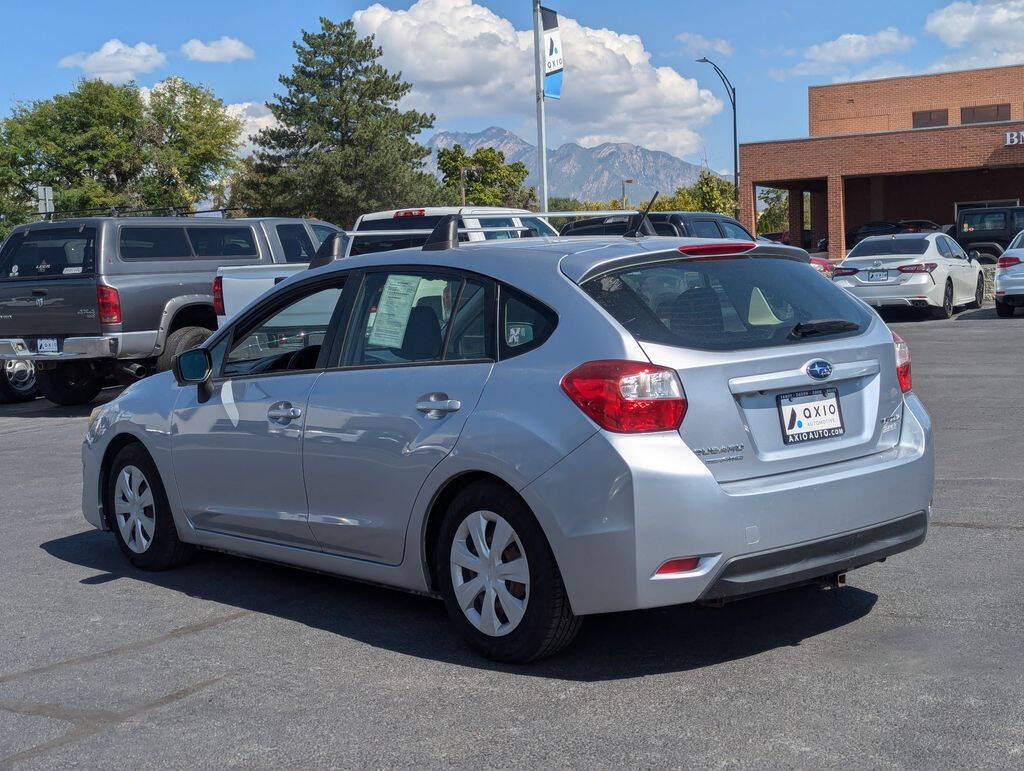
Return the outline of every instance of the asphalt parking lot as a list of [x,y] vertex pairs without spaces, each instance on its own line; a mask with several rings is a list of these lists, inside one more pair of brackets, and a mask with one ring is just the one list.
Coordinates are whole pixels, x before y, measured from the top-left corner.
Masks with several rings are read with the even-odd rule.
[[209,552],[177,571],[149,575],[128,568],[111,536],[88,528],[80,512],[80,441],[89,409],[54,408],[44,401],[0,408],[0,767],[279,766],[803,766],[1017,766],[1024,764],[1024,397],[1024,318],[1003,320],[987,307],[941,322],[889,317],[912,348],[914,385],[934,418],[937,449],[935,518],[924,546],[848,575],[848,586],[838,590],[798,589],[719,608],[683,607],[591,618],[574,646],[557,658],[524,667],[496,666],[468,652],[437,601]]

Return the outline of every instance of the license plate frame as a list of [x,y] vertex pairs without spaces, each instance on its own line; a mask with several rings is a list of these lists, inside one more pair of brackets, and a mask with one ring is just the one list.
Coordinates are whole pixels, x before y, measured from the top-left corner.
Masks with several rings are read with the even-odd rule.
[[[780,394],[776,396],[776,406],[779,417],[783,443],[787,446],[841,437],[845,434],[845,425],[838,388],[830,386]],[[811,421],[807,430],[799,430],[804,427],[799,424],[804,420]],[[808,417],[803,410],[797,412],[796,407],[805,407],[812,412]],[[834,413],[829,409],[833,404],[835,408]]]
[[885,282],[889,280],[889,270],[869,270],[867,273],[867,281],[872,283]]
[[36,345],[36,353],[50,353],[54,354],[59,353],[58,341],[57,338],[38,338]]

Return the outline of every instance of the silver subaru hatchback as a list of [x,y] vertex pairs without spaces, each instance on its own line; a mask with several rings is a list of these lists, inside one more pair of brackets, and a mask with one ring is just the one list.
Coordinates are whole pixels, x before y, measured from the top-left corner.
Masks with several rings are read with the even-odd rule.
[[554,653],[571,642],[584,615],[703,601],[721,602],[800,584],[838,582],[846,572],[921,544],[927,532],[933,483],[933,452],[929,416],[912,390],[909,349],[868,306],[790,256],[753,243],[671,238],[577,237],[470,243],[433,250],[410,249],[345,259],[291,278],[250,304],[201,346],[178,357],[173,371],[142,380],[93,413],[83,448],[85,518],[113,536],[132,565],[157,571],[183,562],[196,547],[217,549],[439,596],[468,640],[487,657],[519,663]]

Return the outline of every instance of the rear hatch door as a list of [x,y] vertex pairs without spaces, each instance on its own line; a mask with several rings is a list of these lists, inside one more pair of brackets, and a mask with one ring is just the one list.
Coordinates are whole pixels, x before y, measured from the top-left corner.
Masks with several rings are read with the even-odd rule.
[[101,331],[97,309],[95,259],[97,243],[95,227],[40,226],[12,234],[0,250],[0,337],[60,337],[97,334]]

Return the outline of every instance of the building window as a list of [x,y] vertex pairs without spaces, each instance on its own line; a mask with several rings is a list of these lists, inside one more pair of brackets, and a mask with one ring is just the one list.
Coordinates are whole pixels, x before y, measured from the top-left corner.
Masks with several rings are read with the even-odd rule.
[[971,124],[1002,121],[1008,121],[1010,118],[1010,105],[1008,104],[991,105],[972,107],[965,107],[961,109],[961,124]]
[[930,110],[915,112],[913,114],[913,129],[943,126],[948,126],[948,110],[944,109],[942,110]]

